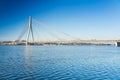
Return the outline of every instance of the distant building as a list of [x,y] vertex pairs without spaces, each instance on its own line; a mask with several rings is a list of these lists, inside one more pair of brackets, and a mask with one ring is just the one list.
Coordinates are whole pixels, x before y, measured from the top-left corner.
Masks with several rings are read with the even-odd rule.
[[120,47],[120,42],[115,42],[115,46],[117,47]]

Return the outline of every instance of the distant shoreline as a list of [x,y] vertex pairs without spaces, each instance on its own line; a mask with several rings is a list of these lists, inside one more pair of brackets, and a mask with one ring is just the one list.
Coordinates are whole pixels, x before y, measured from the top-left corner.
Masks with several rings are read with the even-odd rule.
[[[88,46],[90,45],[91,47],[92,45],[97,46],[109,46],[114,44],[106,43],[30,43],[27,45],[31,45],[34,46],[34,45],[38,46],[51,45],[74,45],[85,46],[89,45]],[[24,43],[15,44],[7,43],[4,43],[0,44],[0,46],[8,45],[9,46],[20,46],[21,45],[26,46],[26,44]]]

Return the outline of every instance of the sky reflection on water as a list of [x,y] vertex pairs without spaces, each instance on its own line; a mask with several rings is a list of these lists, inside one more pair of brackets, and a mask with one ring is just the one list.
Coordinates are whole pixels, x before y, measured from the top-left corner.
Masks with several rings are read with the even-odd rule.
[[119,80],[120,78],[120,52],[119,47],[109,46],[27,46],[29,47],[21,46],[0,46],[0,80],[27,80],[25,79],[30,80]]

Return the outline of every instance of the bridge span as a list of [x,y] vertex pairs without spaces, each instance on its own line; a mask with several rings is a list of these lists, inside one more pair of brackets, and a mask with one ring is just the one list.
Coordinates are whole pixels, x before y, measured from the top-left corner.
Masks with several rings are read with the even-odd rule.
[[[51,44],[58,45],[103,45],[114,44],[116,46],[120,46],[120,40],[84,40],[74,37],[69,34],[63,32],[59,34],[63,34],[68,37],[71,37],[72,39],[67,40],[59,38],[59,37],[53,34],[51,35],[57,38],[57,40],[53,40],[41,41],[35,41],[33,31],[32,22],[32,18],[30,15],[29,19],[29,23],[28,26],[24,29],[20,35],[17,40],[16,40],[9,44],[21,45],[22,45],[22,44],[27,46],[28,45],[47,45],[45,44],[49,45],[53,45]],[[26,32],[27,34],[27,35],[26,39],[23,39],[25,41],[22,41],[22,38],[25,34]],[[30,39],[30,34],[32,39],[31,41]],[[48,27],[46,31],[49,31],[51,30],[48,30]],[[49,32],[50,35],[52,32]],[[45,28],[46,28],[46,27],[44,24]]]

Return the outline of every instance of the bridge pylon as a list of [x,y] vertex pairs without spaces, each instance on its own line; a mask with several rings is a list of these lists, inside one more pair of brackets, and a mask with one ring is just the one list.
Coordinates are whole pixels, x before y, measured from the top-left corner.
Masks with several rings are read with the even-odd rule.
[[26,46],[29,44],[30,36],[31,33],[32,39],[33,42],[32,42],[34,45],[34,38],[32,25],[32,16],[29,16],[29,21],[28,34],[27,35]]

